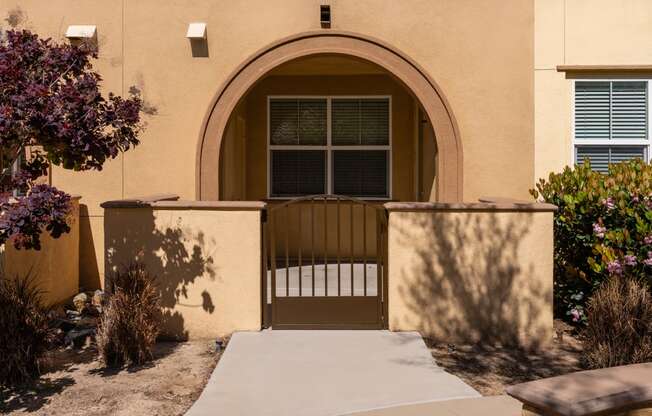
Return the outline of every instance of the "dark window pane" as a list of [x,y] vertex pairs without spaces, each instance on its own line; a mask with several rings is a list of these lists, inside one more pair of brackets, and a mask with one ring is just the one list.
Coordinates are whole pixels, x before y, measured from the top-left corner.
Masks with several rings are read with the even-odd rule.
[[332,137],[332,145],[360,145],[360,103],[358,99],[334,99],[331,101]]
[[300,145],[326,145],[327,139],[327,104],[326,99],[300,99],[298,103],[299,107],[299,122],[298,133]]
[[296,99],[272,99],[270,102],[270,134],[271,144],[276,145],[298,145],[298,103]]
[[327,139],[327,103],[326,99],[270,99],[270,137],[272,145],[326,145]]
[[361,145],[389,145],[389,99],[363,99],[361,102]]
[[361,151],[343,150],[333,151],[333,185],[335,194],[362,197],[389,197],[388,182],[388,151],[384,150],[365,150]]
[[332,99],[332,145],[389,145],[389,98],[363,98],[361,99]]
[[271,153],[271,196],[275,197],[308,195],[325,193],[326,161],[326,152],[319,150],[273,150]]

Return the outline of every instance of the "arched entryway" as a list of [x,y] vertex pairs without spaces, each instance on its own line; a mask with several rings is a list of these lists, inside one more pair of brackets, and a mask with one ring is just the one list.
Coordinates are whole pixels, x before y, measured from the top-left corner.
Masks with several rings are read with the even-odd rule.
[[231,116],[241,100],[259,80],[271,71],[283,64],[300,58],[319,55],[340,55],[365,61],[381,67],[404,86],[418,101],[425,116],[435,132],[437,152],[436,178],[437,200],[445,202],[461,201],[463,181],[462,174],[462,148],[459,135],[452,112],[436,83],[413,61],[397,50],[377,40],[351,33],[330,31],[305,33],[281,40],[259,51],[241,65],[230,77],[215,96],[205,117],[199,140],[197,153],[196,192],[198,200],[220,200],[220,155],[223,139]]

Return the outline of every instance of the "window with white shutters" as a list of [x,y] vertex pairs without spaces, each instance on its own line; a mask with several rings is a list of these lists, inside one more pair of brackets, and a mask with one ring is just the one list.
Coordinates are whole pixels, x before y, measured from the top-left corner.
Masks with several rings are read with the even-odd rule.
[[608,165],[636,158],[649,160],[649,126],[648,115],[649,105],[648,80],[643,80],[612,81],[576,81],[574,103],[574,137],[575,163],[582,163],[588,159],[593,169],[602,172],[608,172]]
[[269,123],[269,196],[273,198],[283,198],[314,194],[331,193],[366,198],[390,199],[391,155],[391,97],[375,97],[270,97],[268,109]]

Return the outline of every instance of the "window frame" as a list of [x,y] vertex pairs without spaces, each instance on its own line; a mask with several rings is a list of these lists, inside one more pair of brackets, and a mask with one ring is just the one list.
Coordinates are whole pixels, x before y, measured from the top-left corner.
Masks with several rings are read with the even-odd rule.
[[[327,194],[333,194],[334,170],[332,152],[338,150],[385,150],[388,154],[387,180],[388,194],[383,197],[375,197],[367,196],[358,198],[364,200],[383,201],[392,200],[393,196],[392,180],[393,176],[392,168],[393,164],[393,110],[392,95],[268,95],[266,102],[267,108],[266,112],[267,148],[267,200],[289,200],[295,198],[286,196],[271,196],[272,177],[271,154],[273,150],[319,150],[326,151],[325,188]],[[388,128],[389,132],[388,145],[332,145],[332,103],[332,99],[388,99]],[[326,99],[327,131],[326,145],[271,145],[271,103],[272,99]]]
[[[571,136],[572,148],[570,166],[575,166],[576,162],[578,147],[585,146],[616,147],[623,146],[623,147],[636,146],[644,147],[644,161],[649,164],[652,160],[652,139],[651,118],[652,112],[651,108],[652,104],[652,95],[650,89],[652,86],[652,78],[648,77],[638,78],[640,77],[623,78],[584,77],[574,79],[572,85],[571,108]],[[646,131],[648,136],[644,139],[612,139],[610,134],[609,140],[601,139],[576,139],[576,87],[578,82],[607,82],[611,83],[618,82],[643,82],[647,83],[646,90],[647,120]],[[610,95],[612,94],[612,90],[610,86]],[[612,110],[610,103],[610,115]],[[611,130],[611,119],[610,121],[610,132]]]

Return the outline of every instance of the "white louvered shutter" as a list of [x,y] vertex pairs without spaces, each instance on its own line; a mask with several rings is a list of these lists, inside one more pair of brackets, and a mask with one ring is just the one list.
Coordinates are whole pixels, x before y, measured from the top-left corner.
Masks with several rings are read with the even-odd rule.
[[608,165],[638,158],[646,160],[649,146],[648,131],[648,81],[577,81],[575,85],[575,163],[583,163],[587,158],[591,163],[592,169],[604,173],[608,173]]
[[610,82],[577,82],[575,88],[575,138],[579,140],[584,139],[593,140],[600,139],[609,140],[610,136]]
[[626,139],[647,139],[647,82],[612,82],[612,96],[611,137],[613,140]]

